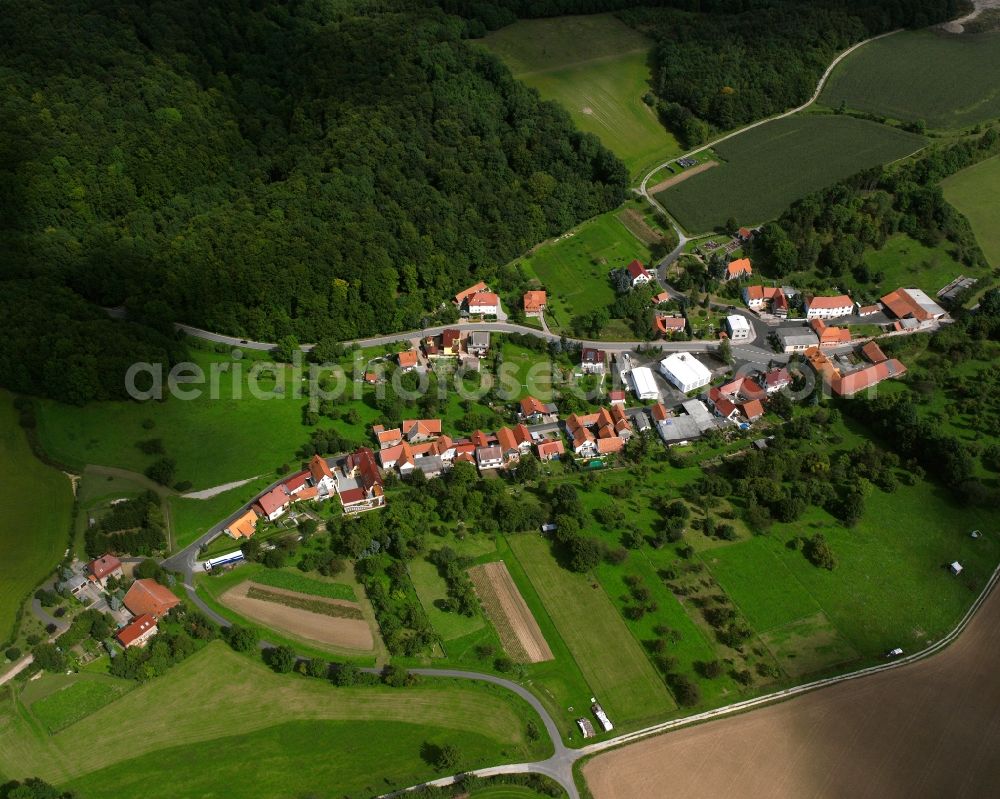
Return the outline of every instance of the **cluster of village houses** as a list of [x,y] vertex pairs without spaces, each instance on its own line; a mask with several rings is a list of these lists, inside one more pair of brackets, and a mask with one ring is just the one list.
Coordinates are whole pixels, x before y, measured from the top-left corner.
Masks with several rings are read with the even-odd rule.
[[[655,430],[666,445],[685,444],[709,432],[735,425],[746,429],[763,417],[766,398],[790,385],[791,376],[786,366],[776,365],[712,388],[713,373],[692,353],[673,353],[660,360],[656,368],[665,380],[689,397],[673,410],[664,406],[651,366],[633,366],[629,353],[618,355],[617,371],[636,399],[653,403],[628,409],[625,390],[609,390],[606,405],[589,414],[572,414],[560,422],[556,406],[527,395],[515,407],[516,422],[490,433],[477,431],[466,437],[454,438],[444,431],[441,419],[411,419],[391,429],[375,424],[372,431],[378,450],[363,447],[338,460],[314,456],[306,467],[265,492],[223,530],[236,541],[253,536],[259,520],[276,521],[297,501],[339,499],[346,514],[382,507],[386,502],[380,470],[392,470],[404,476],[420,471],[427,479],[438,476],[458,462],[472,463],[483,473],[510,468],[531,450],[542,462],[569,456],[586,460],[619,453],[634,434]],[[860,347],[860,360],[828,351],[851,341],[850,331],[827,323],[852,314],[862,317],[884,312],[895,331],[924,330],[948,315],[921,290],[901,288],[882,298],[880,305],[860,306],[846,295],[804,297],[805,325],[778,328],[776,334],[785,353],[799,352],[835,394],[849,397],[885,379],[902,376],[907,370],[898,360],[887,357],[873,340]],[[422,339],[419,348],[397,353],[398,368],[408,372],[435,358],[479,359],[490,351],[490,332],[448,328],[439,335]],[[744,301],[752,311],[786,317],[795,290],[754,285],[743,288]],[[454,296],[463,315],[498,316],[500,299],[482,282]],[[580,351],[579,373],[605,376],[610,365],[607,352],[587,346]],[[748,339],[751,328],[745,316],[734,314],[727,318],[725,336],[735,342]],[[547,293],[534,289],[523,296],[524,313],[537,316],[545,312]],[[754,274],[749,258],[730,262],[726,279],[742,279]],[[656,279],[636,260],[625,269],[635,287]],[[657,314],[656,326],[663,332],[684,330],[685,318]],[[665,291],[653,298],[656,305],[670,299]],[[698,399],[691,395],[708,388]]]
[[[119,608],[116,599],[111,611],[119,625],[115,637],[122,647],[143,647],[158,631],[158,624],[180,601],[170,589],[153,579],[145,578],[135,580],[124,594]],[[85,564],[82,578],[73,578],[66,585],[76,597],[86,596],[103,602],[103,596],[100,592],[108,590],[110,580],[124,580],[125,574],[121,560],[113,554],[106,554]]]

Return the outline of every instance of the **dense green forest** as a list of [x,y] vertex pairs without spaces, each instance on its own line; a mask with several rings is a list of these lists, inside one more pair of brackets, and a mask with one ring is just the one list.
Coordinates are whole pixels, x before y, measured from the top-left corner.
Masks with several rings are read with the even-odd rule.
[[656,40],[653,56],[653,85],[661,118],[688,147],[706,140],[713,129],[726,130],[801,104],[811,96],[822,73],[837,52],[869,36],[902,27],[922,27],[959,16],[962,5],[958,0],[809,0],[648,0],[641,2],[622,0],[511,0],[442,0],[442,6],[468,18],[471,36],[512,23],[517,18],[616,11],[622,20]]
[[103,306],[125,305],[139,320],[172,317],[205,327],[271,340],[291,332],[304,340],[346,337],[416,326],[429,309],[539,241],[622,201],[627,178],[623,165],[592,136],[575,131],[567,114],[515,81],[501,62],[463,42],[464,22],[431,5],[386,3],[375,6],[310,2],[124,2],[31,0],[4,4],[0,133],[4,155],[0,169],[0,244],[6,253],[0,279],[46,277]]

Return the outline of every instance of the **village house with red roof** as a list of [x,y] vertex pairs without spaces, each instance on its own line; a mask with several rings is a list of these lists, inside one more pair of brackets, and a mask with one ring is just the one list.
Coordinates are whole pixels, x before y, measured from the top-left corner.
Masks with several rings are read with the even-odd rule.
[[653,279],[652,275],[639,260],[635,259],[630,262],[626,268],[632,288],[649,283]]
[[523,307],[525,315],[532,316],[536,316],[544,312],[547,306],[547,293],[543,290],[529,290],[523,294]]
[[121,645],[126,648],[133,646],[143,648],[150,638],[157,634],[158,629],[156,620],[151,614],[142,614],[117,632],[116,638]]
[[167,587],[150,578],[143,578],[135,581],[126,593],[123,599],[123,604],[134,616],[139,617],[147,614],[158,620],[164,618],[171,609],[181,603],[180,599]]
[[726,267],[724,278],[727,282],[733,280],[752,276],[753,272],[751,260],[748,258],[741,258],[732,261]]
[[119,558],[109,553],[107,553],[87,564],[87,573],[90,580],[98,584],[101,588],[105,588],[109,579],[113,577],[119,579],[123,577],[123,573],[122,564]]

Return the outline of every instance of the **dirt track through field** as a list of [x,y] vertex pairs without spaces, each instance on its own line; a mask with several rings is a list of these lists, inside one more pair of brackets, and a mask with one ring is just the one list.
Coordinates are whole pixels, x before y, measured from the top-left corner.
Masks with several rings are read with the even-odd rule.
[[360,606],[353,602],[314,596],[258,584],[251,581],[245,581],[225,592],[221,598],[222,603],[249,619],[270,627],[280,632],[284,631],[299,637],[349,650],[369,652],[375,647],[371,629],[364,619],[334,617],[247,596],[250,589],[257,588],[267,592],[320,603],[352,608],[360,610]]
[[666,796],[676,799],[782,798],[805,799],[823,797],[880,798],[944,797],[968,799],[1000,795],[1000,685],[995,666],[1000,659],[1000,591],[994,591],[957,641],[940,654],[908,666],[840,684],[741,715],[658,736],[597,757],[583,768],[594,799],[629,799]]
[[648,190],[648,194],[655,194],[659,192],[686,180],[691,177],[718,165],[717,161],[708,161],[686,169],[682,172],[671,177],[657,184]]
[[550,660],[554,657],[537,623],[515,584],[504,562],[500,561],[476,566],[468,571],[478,595],[508,655],[517,662],[534,663]]

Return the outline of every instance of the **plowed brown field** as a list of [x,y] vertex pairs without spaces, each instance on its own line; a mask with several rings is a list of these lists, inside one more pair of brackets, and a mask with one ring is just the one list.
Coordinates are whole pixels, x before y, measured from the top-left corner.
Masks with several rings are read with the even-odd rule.
[[600,756],[586,764],[583,770],[594,799],[631,799],[669,796],[673,799],[832,798],[946,797],[960,799],[1000,796],[1000,682],[996,665],[1000,660],[1000,592],[994,590],[959,638],[940,654],[914,664],[843,683],[741,715],[658,736]]
[[[248,596],[248,591],[257,584],[250,581],[245,581],[225,592],[220,599],[224,604],[249,619],[261,623],[278,631],[343,649],[368,652],[375,648],[371,629],[364,619],[335,617]],[[315,602],[359,609],[359,605],[353,602],[318,597],[266,586],[259,586],[259,588],[275,594],[304,598]]]

